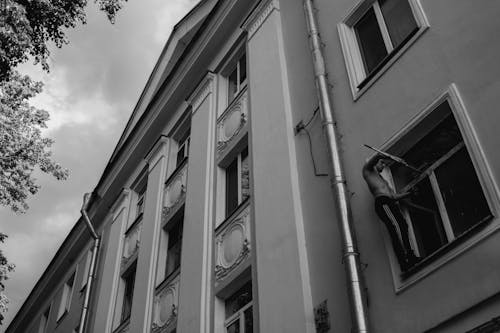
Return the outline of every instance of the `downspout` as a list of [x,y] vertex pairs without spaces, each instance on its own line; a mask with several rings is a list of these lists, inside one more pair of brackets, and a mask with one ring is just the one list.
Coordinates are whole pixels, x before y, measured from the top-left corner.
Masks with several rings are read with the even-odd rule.
[[79,326],[78,333],[85,333],[85,326],[88,314],[92,284],[95,277],[96,265],[98,253],[100,245],[100,238],[97,234],[88,216],[87,211],[88,206],[91,194],[87,192],[84,196],[83,204],[81,209],[81,213],[85,223],[91,235],[94,240],[94,245],[92,250],[92,254],[87,281],[83,306]]
[[333,193],[339,212],[339,227],[341,234],[343,260],[346,273],[353,328],[352,332],[361,333],[368,333],[368,314],[365,301],[366,299],[365,290],[362,284],[362,273],[360,267],[360,262],[350,210],[349,197],[341,159],[337,131],[335,124],[333,110],[328,89],[327,74],[321,47],[322,43],[320,37],[312,0],[304,0],[304,8],[314,66],[314,71],[323,129],[325,133],[328,147],[330,161],[333,167],[333,173],[330,178]]

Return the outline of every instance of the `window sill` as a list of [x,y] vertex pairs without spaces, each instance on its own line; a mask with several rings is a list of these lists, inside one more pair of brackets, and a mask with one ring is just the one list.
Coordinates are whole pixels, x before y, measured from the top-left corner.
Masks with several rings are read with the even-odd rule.
[[444,245],[402,274],[396,260],[391,260],[391,264],[393,272],[395,292],[399,294],[411,286],[437,270],[478,243],[482,240],[496,231],[500,228],[498,218],[493,215],[475,225],[451,242]]
[[166,187],[177,175],[183,168],[187,163],[188,159],[188,157],[185,157],[183,160],[168,177],[164,184],[165,184]]
[[126,236],[142,221],[143,215],[145,213],[140,213],[135,219],[133,223],[129,226],[125,233],[125,237]]
[[359,83],[355,83],[352,77],[350,77],[353,100],[356,101],[395,63],[410,47],[413,44],[420,38],[420,36],[430,27],[426,26],[421,26],[421,27],[413,31],[401,45],[386,56],[378,66]]
[[179,267],[174,270],[174,271],[164,278],[162,282],[156,287],[156,292],[158,292],[164,288],[168,285],[179,275],[180,275],[180,265]]
[[248,205],[250,200],[250,196],[249,196],[239,204],[221,223],[217,225],[215,231],[216,233],[232,220],[236,216],[245,209]]

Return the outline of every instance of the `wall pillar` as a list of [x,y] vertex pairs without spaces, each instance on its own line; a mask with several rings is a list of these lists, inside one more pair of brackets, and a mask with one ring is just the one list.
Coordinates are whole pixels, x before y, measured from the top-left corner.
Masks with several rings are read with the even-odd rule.
[[198,332],[203,333],[209,333],[212,320],[213,252],[213,204],[216,115],[216,102],[214,90],[216,77],[210,72],[188,100],[192,107],[191,134],[191,139],[188,166],[187,191],[185,210],[181,266],[181,276],[179,298],[179,315],[177,327],[177,332],[184,333]]
[[291,102],[279,4],[276,0],[261,2],[244,23],[244,27],[248,32],[247,46],[250,106],[249,119],[252,163],[253,215],[253,280],[257,290],[255,298],[259,332],[315,332],[309,272],[297,168],[294,130]]
[[140,332],[150,332],[151,328],[151,324],[155,286],[156,263],[159,245],[159,236],[161,225],[161,216],[165,178],[167,169],[167,159],[168,139],[162,135],[146,157],[148,164],[148,175],[145,206],[142,223],[142,227],[139,251],[138,255],[136,273],[129,332],[139,333]]
[[105,257],[99,260],[104,260],[104,265],[97,266],[103,268],[102,273],[97,272],[97,276],[101,275],[100,291],[99,292],[94,318],[93,332],[105,332],[107,333],[112,331],[113,317],[113,313],[115,306],[116,293],[118,288],[121,259],[123,250],[123,238],[129,217],[131,196],[129,189],[123,189],[120,195],[111,208],[111,213],[112,223],[110,227],[108,240],[107,243],[102,243],[101,250],[101,254],[104,246],[106,246]]

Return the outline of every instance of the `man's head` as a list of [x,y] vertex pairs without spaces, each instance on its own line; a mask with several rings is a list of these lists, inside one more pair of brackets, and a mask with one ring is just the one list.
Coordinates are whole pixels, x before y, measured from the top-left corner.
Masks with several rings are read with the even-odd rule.
[[385,158],[383,156],[379,156],[378,158],[377,156],[377,161],[374,167],[375,171],[376,171],[379,173],[383,171],[386,166],[387,166],[389,161]]

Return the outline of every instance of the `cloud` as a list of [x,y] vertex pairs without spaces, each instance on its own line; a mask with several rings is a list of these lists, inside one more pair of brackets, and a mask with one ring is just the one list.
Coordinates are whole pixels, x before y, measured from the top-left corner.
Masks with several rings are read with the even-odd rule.
[[89,2],[87,24],[68,31],[69,44],[60,49],[53,49],[50,57],[51,71],[46,73],[28,64],[21,67],[22,71],[45,83],[44,92],[33,100],[35,106],[48,110],[51,116],[45,135],[55,139],[53,147],[54,159],[70,170],[69,180],[61,182],[39,172],[35,174],[42,187],[38,194],[29,200],[30,209],[25,215],[16,215],[4,207],[0,207],[0,230],[8,234],[9,238],[2,248],[9,259],[18,266],[7,284],[7,293],[11,299],[10,310],[0,331],[6,328],[52,258],[79,216],[83,193],[90,191],[95,187],[157,59],[174,25],[198,1],[194,0],[137,0],[128,2],[119,14],[115,25],[111,25],[103,14],[96,9],[93,0]]

